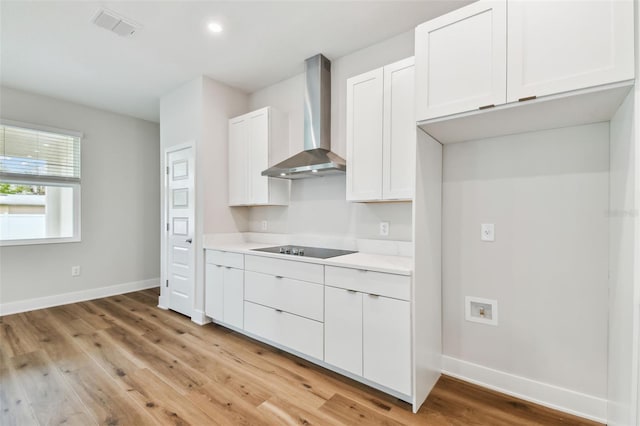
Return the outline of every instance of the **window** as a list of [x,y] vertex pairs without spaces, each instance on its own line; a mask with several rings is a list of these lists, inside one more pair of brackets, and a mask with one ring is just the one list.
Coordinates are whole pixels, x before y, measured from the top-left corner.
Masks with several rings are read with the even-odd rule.
[[2,120],[0,124],[0,245],[15,245],[80,241],[80,148],[81,134],[76,132],[47,128]]

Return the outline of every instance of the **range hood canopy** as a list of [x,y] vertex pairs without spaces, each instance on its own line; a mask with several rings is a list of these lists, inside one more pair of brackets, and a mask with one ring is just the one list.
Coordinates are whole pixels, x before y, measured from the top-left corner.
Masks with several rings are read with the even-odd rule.
[[346,163],[344,159],[330,151],[331,113],[331,89],[330,62],[324,55],[319,54],[305,60],[306,76],[306,81],[304,103],[304,151],[297,154],[260,173],[264,176],[287,179],[298,179],[344,173],[346,169]]

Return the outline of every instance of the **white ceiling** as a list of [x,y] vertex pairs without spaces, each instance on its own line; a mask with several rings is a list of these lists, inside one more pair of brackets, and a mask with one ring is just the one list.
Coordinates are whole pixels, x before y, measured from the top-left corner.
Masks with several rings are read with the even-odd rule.
[[[199,75],[205,75],[249,93],[302,72],[304,59],[319,52],[334,59],[412,29],[415,25],[471,2],[466,0],[416,1],[279,1],[226,1],[7,1],[0,2],[0,77],[2,85],[47,95],[154,121],[159,121],[159,97]],[[100,6],[105,7],[141,24],[143,28],[129,38],[124,38],[96,26],[91,22]],[[205,29],[211,19],[222,23],[225,32],[215,35]]]

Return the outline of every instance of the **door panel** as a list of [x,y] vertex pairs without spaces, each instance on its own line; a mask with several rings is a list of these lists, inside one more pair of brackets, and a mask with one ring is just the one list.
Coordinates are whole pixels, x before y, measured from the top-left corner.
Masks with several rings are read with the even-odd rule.
[[415,98],[415,84],[414,59],[410,58],[384,67],[384,114],[383,157],[383,179],[382,198],[387,200],[392,199],[400,199],[409,200],[413,198],[415,173],[415,145],[416,141]]
[[249,150],[247,154],[250,159],[250,166],[248,180],[250,186],[249,195],[252,204],[267,204],[269,200],[268,186],[269,178],[261,175],[262,171],[268,168],[268,161],[269,155],[268,151],[269,143],[269,115],[268,110],[260,110],[260,112],[249,117]]
[[224,276],[224,289],[223,293],[224,307],[223,314],[224,322],[241,329],[243,328],[244,294],[244,271],[228,267],[225,267],[223,272]]
[[600,1],[510,1],[508,11],[508,102],[532,96],[541,96],[630,79],[634,77],[633,26],[633,1],[604,0]]
[[229,205],[240,205],[248,203],[247,185],[246,180],[249,164],[247,155],[248,123],[244,118],[239,120],[229,120],[229,138],[228,155],[229,159],[228,180],[228,201]]
[[416,109],[418,121],[477,109],[490,104],[498,105],[506,102],[506,1],[479,1],[420,25],[416,29],[416,94],[417,98]]
[[378,200],[382,198],[382,146],[383,124],[383,70],[381,68],[350,78],[347,82],[347,145],[346,198],[353,201]]
[[194,237],[194,175],[192,149],[186,148],[167,153],[166,163],[169,168],[167,178],[166,197],[167,220],[168,228],[166,245],[167,255],[167,273],[169,296],[168,304],[170,309],[191,317],[193,308],[194,271],[195,255],[192,242]]
[[363,328],[362,317],[362,293],[325,286],[325,362],[362,377],[363,356],[362,337]]
[[363,295],[363,376],[368,379],[407,395],[411,395],[411,335],[410,306],[409,302],[373,295]]
[[206,315],[218,321],[224,321],[224,267],[219,265],[211,264],[206,264],[205,277],[205,311]]

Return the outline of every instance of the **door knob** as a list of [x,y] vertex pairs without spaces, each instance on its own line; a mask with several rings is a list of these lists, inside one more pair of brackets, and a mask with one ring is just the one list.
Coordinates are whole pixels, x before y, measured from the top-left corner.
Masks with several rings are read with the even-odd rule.
[[192,238],[188,238],[190,239],[186,239],[186,242],[190,244],[192,243]]

